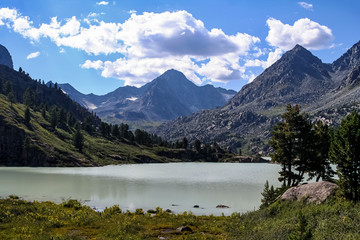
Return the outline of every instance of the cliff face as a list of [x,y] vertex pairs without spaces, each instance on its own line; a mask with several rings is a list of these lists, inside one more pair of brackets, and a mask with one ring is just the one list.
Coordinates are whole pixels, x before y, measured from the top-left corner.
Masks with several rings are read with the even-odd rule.
[[3,65],[4,65],[12,69],[13,69],[13,63],[12,58],[9,52],[5,47],[0,44],[0,64]]

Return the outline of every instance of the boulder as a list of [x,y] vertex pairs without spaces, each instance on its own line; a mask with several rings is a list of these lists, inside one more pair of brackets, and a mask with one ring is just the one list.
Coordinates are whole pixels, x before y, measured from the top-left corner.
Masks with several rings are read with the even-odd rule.
[[179,227],[175,230],[178,232],[192,232],[192,229],[190,227],[186,226],[183,226]]
[[307,203],[314,203],[318,204],[324,202],[327,198],[333,194],[338,187],[336,184],[330,182],[324,181],[320,181],[322,182],[318,182],[306,184],[299,186],[293,187],[287,190],[279,199],[284,200],[297,201],[305,199]]
[[230,207],[225,205],[219,204],[221,205],[217,205],[216,208],[228,208]]

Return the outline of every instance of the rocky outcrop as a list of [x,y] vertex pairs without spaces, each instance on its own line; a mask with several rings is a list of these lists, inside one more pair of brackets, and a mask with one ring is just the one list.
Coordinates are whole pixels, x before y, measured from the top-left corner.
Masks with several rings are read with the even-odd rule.
[[338,185],[335,184],[330,182],[324,181],[320,182],[318,182],[306,184],[299,186],[293,187],[287,190],[280,198],[282,200],[288,200],[293,201],[306,200],[306,202],[311,203],[316,203],[318,204],[324,202],[329,196],[333,195],[336,190],[338,189]]
[[3,65],[4,65],[8,67],[13,69],[13,63],[12,58],[9,52],[5,47],[0,44],[0,64]]

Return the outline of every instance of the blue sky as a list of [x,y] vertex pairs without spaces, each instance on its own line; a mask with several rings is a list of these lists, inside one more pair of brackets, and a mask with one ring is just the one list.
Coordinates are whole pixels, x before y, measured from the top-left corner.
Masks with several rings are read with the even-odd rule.
[[150,81],[168,69],[173,68],[181,71],[191,80],[200,86],[209,83],[218,86],[238,90],[278,59],[284,52],[290,49],[296,44],[301,44],[325,62],[332,62],[343,54],[347,49],[360,40],[360,32],[358,24],[360,20],[360,1],[355,0],[341,1],[317,0],[310,1],[274,0],[255,0],[251,1],[237,0],[190,0],[175,1],[155,0],[76,1],[64,0],[0,0],[0,43],[8,48],[13,58],[15,70],[21,67],[34,78],[61,83],[69,83],[83,93],[104,94],[124,85],[140,86]]

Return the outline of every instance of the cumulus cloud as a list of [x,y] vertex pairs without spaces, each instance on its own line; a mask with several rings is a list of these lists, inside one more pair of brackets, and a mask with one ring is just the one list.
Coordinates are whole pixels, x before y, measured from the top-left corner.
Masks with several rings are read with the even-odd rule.
[[92,68],[97,70],[99,69],[103,69],[103,62],[100,60],[94,61],[86,60],[85,63],[81,64],[81,68],[87,69],[91,69]]
[[278,48],[277,48],[272,51],[271,50],[268,54],[267,60],[251,59],[247,60],[245,64],[246,67],[258,67],[267,68],[280,59],[280,58],[284,52],[282,49]]
[[81,50],[91,55],[99,55],[118,54],[118,59],[114,61],[88,60],[81,64],[81,68],[88,69],[93,68],[101,71],[102,76],[118,78],[125,81],[125,85],[141,85],[151,80],[168,69],[172,68],[182,71],[192,81],[199,84],[206,80],[221,82],[246,78],[245,67],[238,64],[241,58],[256,58],[264,54],[256,45],[260,42],[260,39],[245,33],[237,33],[233,35],[228,35],[218,28],[207,29],[202,21],[193,17],[190,13],[183,11],[156,13],[147,13],[137,14],[133,12],[128,20],[122,23],[98,21],[94,18],[99,16],[95,13],[90,13],[85,19],[79,20],[75,16],[60,21],[54,16],[49,23],[43,23],[36,27],[28,16],[23,16],[14,9],[2,8],[0,12],[0,25],[4,25],[32,41],[38,41],[42,38],[48,38],[52,41],[61,49],[68,47]]
[[104,5],[105,6],[109,4],[110,3],[106,1],[102,1],[100,2],[96,2],[97,5]]
[[313,11],[313,4],[312,4],[305,2],[298,2],[298,5],[303,8],[307,10]]
[[267,35],[266,40],[271,46],[277,47],[283,50],[289,50],[293,48],[296,44],[299,44],[306,48],[314,50],[329,48],[332,46],[331,42],[334,38],[333,34],[331,29],[326,26],[322,25],[307,18],[303,18],[296,21],[294,25],[284,24],[279,20],[272,18],[267,19],[267,24],[269,28],[268,37]]
[[27,59],[31,59],[36,58],[40,55],[40,52],[38,51],[36,52],[30,53],[27,57]]

